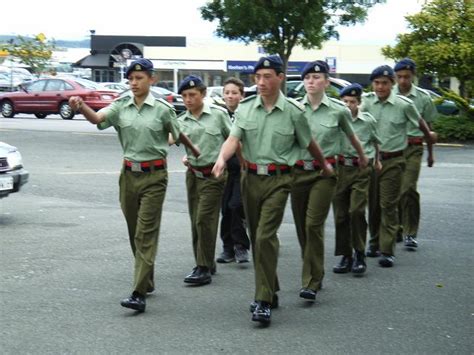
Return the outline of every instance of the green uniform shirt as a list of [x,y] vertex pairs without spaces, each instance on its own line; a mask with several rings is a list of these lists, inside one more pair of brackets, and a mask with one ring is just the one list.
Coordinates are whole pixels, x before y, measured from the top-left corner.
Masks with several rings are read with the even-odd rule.
[[[344,134],[348,137],[354,134],[351,122],[351,114],[349,109],[341,101],[327,97],[325,93],[321,102],[317,109],[313,110],[306,94],[301,103],[305,105],[305,110],[311,130],[312,135],[320,146],[325,157],[330,157],[342,153]],[[301,150],[299,159],[306,160],[314,160],[308,150]]]
[[227,112],[224,108],[214,105],[209,105],[205,103],[200,117],[197,119],[188,111],[183,112],[178,118],[181,129],[200,150],[201,154],[197,159],[186,146],[187,158],[190,164],[197,167],[201,167],[208,166],[215,163],[219,154],[220,149],[225,140],[229,136],[231,125],[231,121]]
[[[432,122],[437,118],[438,114],[436,107],[433,102],[429,93],[422,89],[414,85],[412,85],[410,92],[404,95],[399,92],[399,87],[395,86],[394,90],[396,94],[402,95],[407,97],[412,100],[420,114],[423,119],[427,122]],[[419,129],[418,124],[416,127],[409,122],[408,129],[408,136],[415,137],[419,137],[423,136],[423,132]]]
[[369,112],[376,119],[378,132],[381,143],[380,150],[384,152],[393,152],[405,149],[408,144],[407,137],[407,127],[409,122],[418,127],[418,123],[420,115],[412,101],[406,97],[398,95],[393,90],[388,98],[382,103],[374,92],[362,95],[362,103],[361,110]]
[[96,126],[102,130],[107,128],[113,126],[118,133],[118,137],[123,149],[123,154],[124,158],[131,161],[142,162],[166,158],[169,146],[168,141],[169,133],[171,133],[174,139],[178,139],[180,132],[174,109],[171,105],[160,99],[155,99],[150,93],[139,109],[134,102],[134,98],[129,96],[118,99],[108,106],[100,110],[100,112],[105,112],[105,120]]
[[[380,140],[378,136],[377,129],[377,123],[373,116],[370,113],[361,111],[359,107],[358,113],[356,118],[352,117],[352,125],[354,132],[358,137],[364,152],[368,158],[375,158],[375,144],[380,144]],[[343,153],[345,157],[358,157],[357,151],[353,147],[349,139],[346,138],[344,141]]]
[[294,165],[298,157],[300,149],[307,148],[311,140],[311,133],[308,121],[304,114],[304,108],[300,103],[286,97],[280,92],[279,96],[276,103],[271,112],[267,112],[264,107],[261,97],[257,95],[249,97],[241,101],[235,114],[236,119],[231,131],[231,135],[238,138],[242,141],[242,153],[244,158],[252,163],[261,164],[267,164],[274,163],[280,165]]

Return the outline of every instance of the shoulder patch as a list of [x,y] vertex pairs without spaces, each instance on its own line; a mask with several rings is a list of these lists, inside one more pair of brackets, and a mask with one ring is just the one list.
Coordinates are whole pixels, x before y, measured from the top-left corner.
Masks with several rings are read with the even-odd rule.
[[240,103],[248,102],[249,101],[253,100],[258,96],[256,95],[252,95],[250,96],[249,96],[243,99],[243,101],[242,99]]
[[170,108],[173,109],[174,109],[174,106],[167,101],[162,98],[156,98],[156,101],[158,101]]
[[300,102],[292,98],[290,98],[286,97],[286,100],[290,103],[295,106],[299,109],[303,111],[305,110],[305,106]]

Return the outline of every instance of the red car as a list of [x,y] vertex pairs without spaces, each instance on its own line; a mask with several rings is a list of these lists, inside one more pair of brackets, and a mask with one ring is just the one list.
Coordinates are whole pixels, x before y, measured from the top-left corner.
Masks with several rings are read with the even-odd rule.
[[23,113],[34,114],[38,118],[44,118],[49,114],[60,114],[63,119],[72,119],[75,114],[67,102],[71,96],[80,96],[90,107],[96,111],[108,105],[118,97],[118,93],[108,90],[100,89],[96,83],[88,80],[77,78],[73,79],[55,78],[45,78],[22,84],[19,91],[1,94],[0,97],[0,109],[3,116],[9,118],[18,113]]

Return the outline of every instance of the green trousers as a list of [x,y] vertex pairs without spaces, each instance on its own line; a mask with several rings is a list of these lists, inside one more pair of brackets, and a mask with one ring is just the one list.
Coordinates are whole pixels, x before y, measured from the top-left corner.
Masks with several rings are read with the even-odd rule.
[[344,166],[338,166],[338,179],[336,187],[336,191],[333,200],[333,207],[335,223],[335,255],[351,256],[353,250],[361,252],[365,251],[367,229],[366,210],[368,196],[368,192],[372,167],[368,167],[362,170],[358,167]]
[[423,145],[410,145],[404,150],[404,155],[406,160],[406,164],[402,180],[401,194],[399,207],[400,211],[399,216],[400,214],[401,227],[404,235],[409,235],[416,236],[418,231],[420,218],[420,196],[417,190],[417,183],[419,178],[423,153]]
[[370,176],[369,188],[368,197],[368,218],[369,240],[369,247],[372,249],[379,250],[379,230],[380,226],[379,189],[379,173],[376,172],[375,169],[371,169]]
[[135,260],[134,273],[134,290],[144,296],[149,288],[154,288],[154,279],[153,281],[155,259],[158,245],[158,239],[161,220],[163,202],[165,197],[168,179],[167,170],[156,170],[149,172],[133,172],[123,170],[119,178],[120,198],[121,208],[126,220],[127,224],[130,243]]
[[277,232],[282,222],[286,204],[290,190],[292,179],[292,174],[281,174],[270,176],[255,175],[244,171],[241,176],[241,182],[242,200],[249,230],[255,275],[255,300],[271,303],[273,300],[273,296],[279,289],[279,283],[277,275],[277,266],[279,250],[279,241],[277,236]]
[[297,233],[299,243],[301,248],[303,260],[302,277],[302,287],[314,290],[318,290],[324,276],[324,226],[329,212],[337,181],[337,177],[323,177],[320,171],[306,171],[294,168],[294,179],[291,191],[291,205]]
[[399,229],[399,218],[398,205],[400,200],[400,196],[403,172],[405,168],[405,158],[402,156],[381,161],[383,169],[377,177],[377,185],[378,195],[370,198],[378,199],[379,203],[371,208],[375,209],[374,214],[379,217],[370,221],[371,225],[371,230],[378,230],[378,238],[372,236],[369,242],[371,246],[385,254],[394,256],[395,250],[396,237]]
[[204,266],[212,269],[215,265],[214,260],[220,209],[226,180],[226,174],[217,179],[213,177],[201,178],[195,176],[194,173],[188,170],[186,174],[186,182],[188,202],[188,208],[191,221],[192,235],[192,245],[196,266]]

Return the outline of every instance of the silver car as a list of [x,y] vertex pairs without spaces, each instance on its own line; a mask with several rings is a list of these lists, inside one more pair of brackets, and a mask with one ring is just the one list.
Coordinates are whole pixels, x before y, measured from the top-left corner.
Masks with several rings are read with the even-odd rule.
[[0,142],[0,198],[6,197],[11,193],[19,191],[22,185],[28,182],[29,174],[23,167],[22,157],[17,148],[3,142]]

